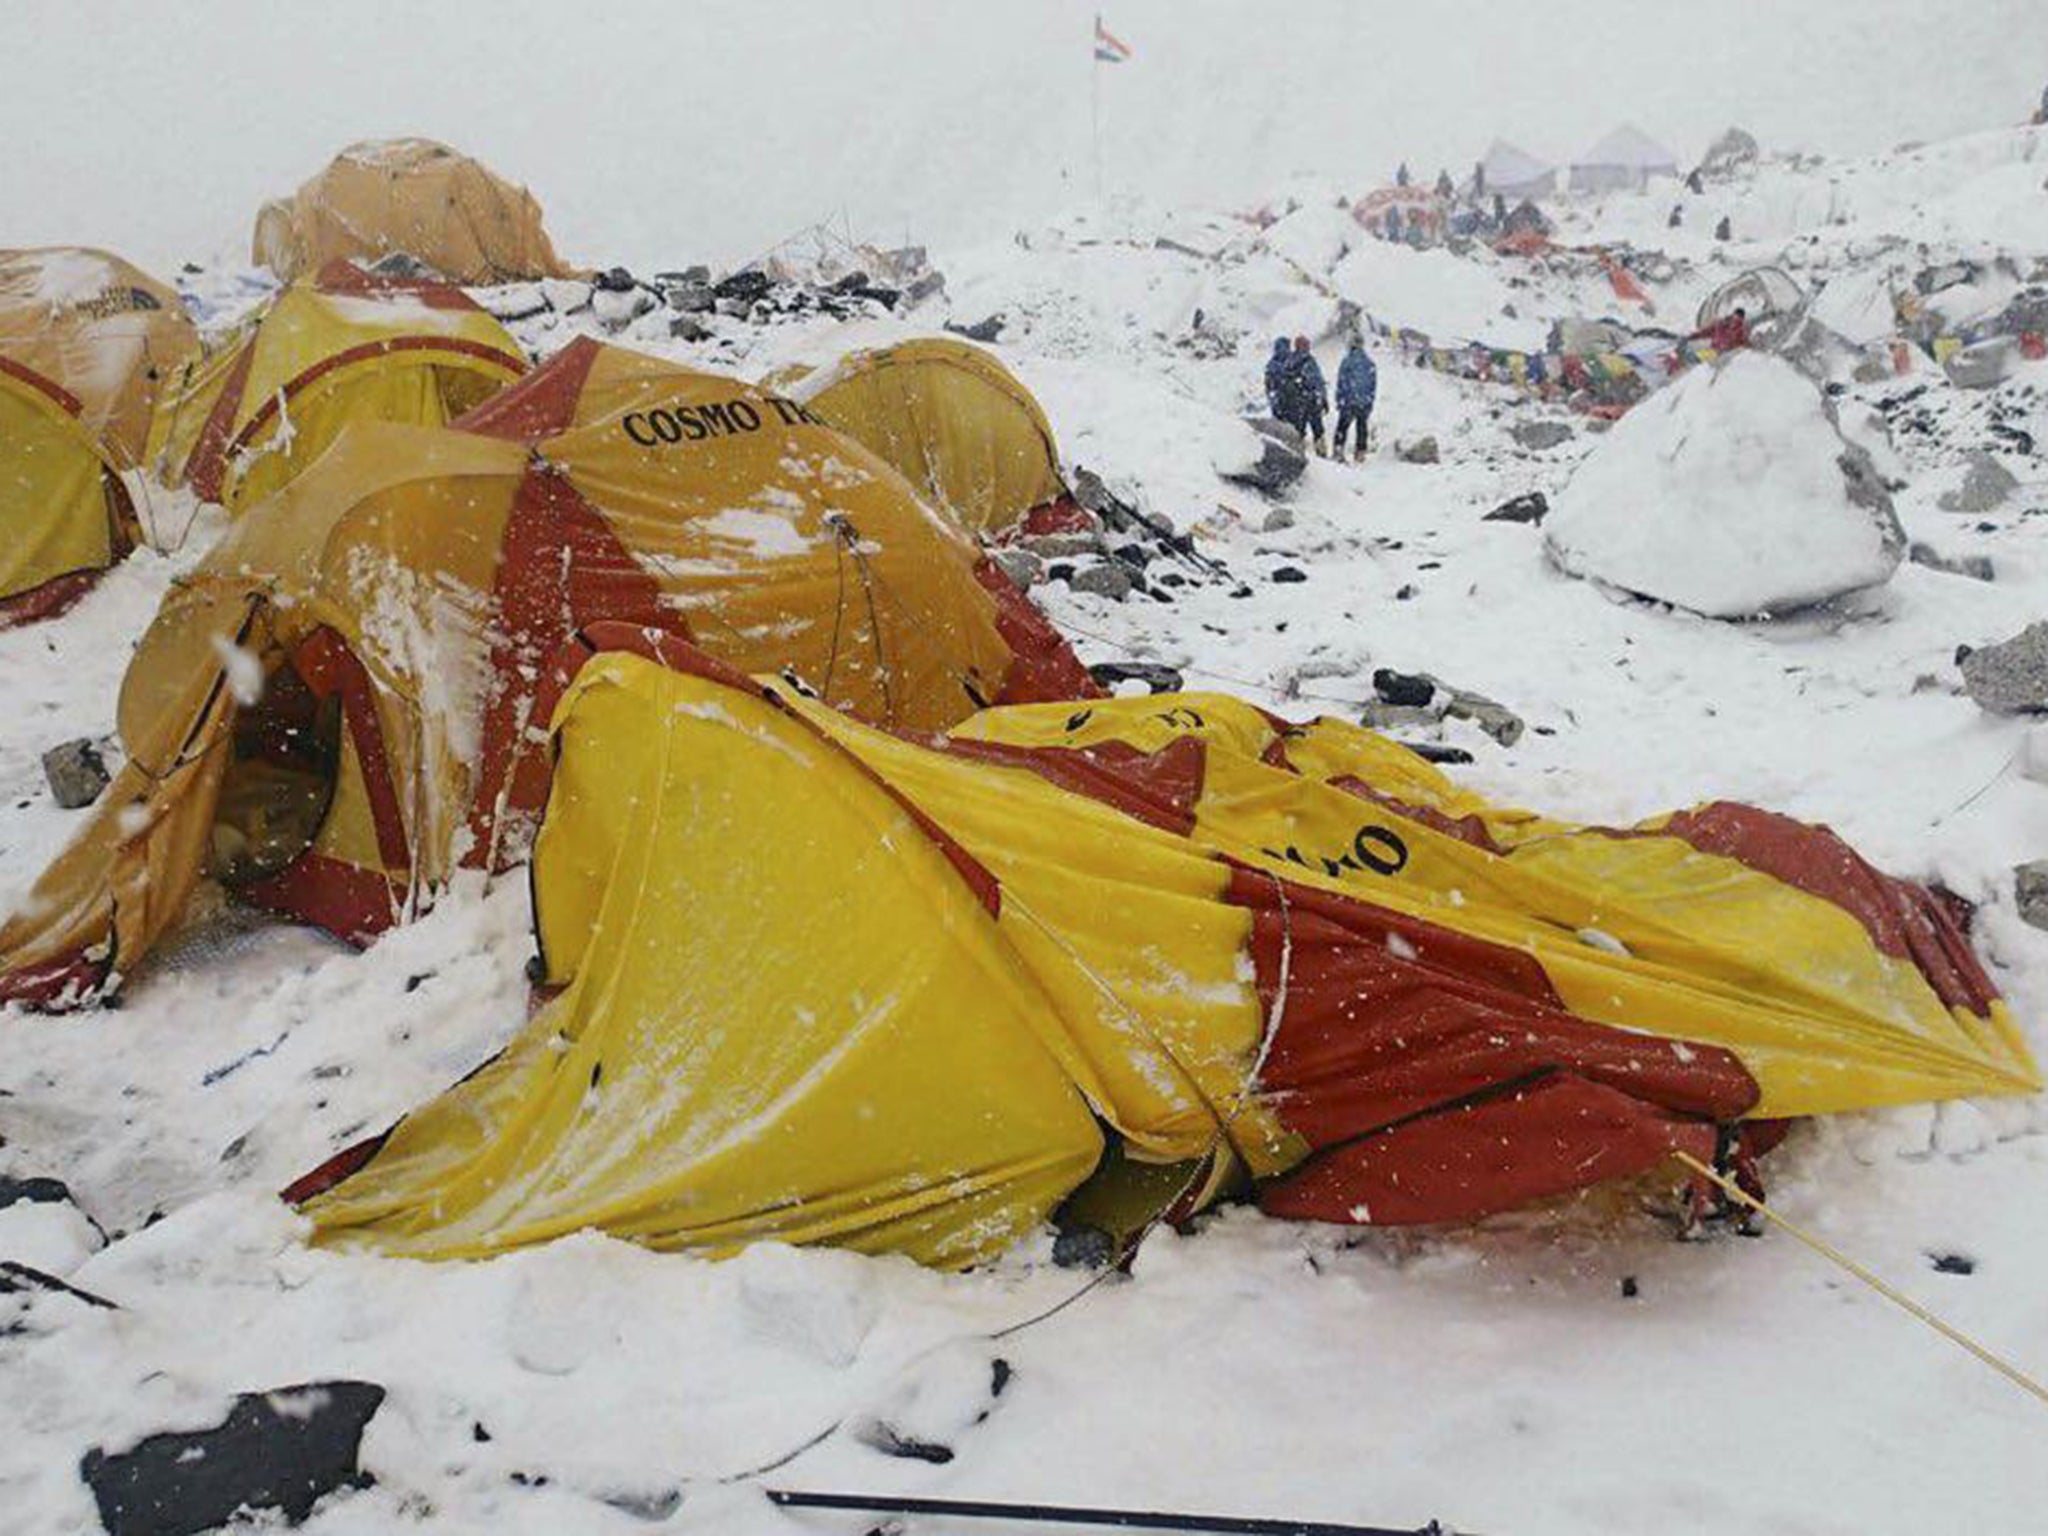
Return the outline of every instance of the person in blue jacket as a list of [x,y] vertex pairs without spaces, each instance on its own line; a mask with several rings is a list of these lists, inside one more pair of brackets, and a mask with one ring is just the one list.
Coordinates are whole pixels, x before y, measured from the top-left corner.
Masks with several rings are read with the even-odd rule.
[[1306,335],[1296,336],[1282,376],[1280,419],[1296,426],[1318,454],[1325,454],[1324,419],[1328,398],[1326,381]]
[[1290,356],[1290,347],[1287,337],[1275,337],[1272,351],[1266,364],[1264,377],[1266,398],[1270,413],[1277,419],[1286,420],[1281,408],[1284,376]]
[[1359,336],[1354,336],[1339,367],[1336,385],[1337,422],[1332,447],[1333,457],[1344,458],[1347,429],[1355,427],[1355,458],[1363,459],[1366,455],[1371,414],[1376,400],[1376,367]]

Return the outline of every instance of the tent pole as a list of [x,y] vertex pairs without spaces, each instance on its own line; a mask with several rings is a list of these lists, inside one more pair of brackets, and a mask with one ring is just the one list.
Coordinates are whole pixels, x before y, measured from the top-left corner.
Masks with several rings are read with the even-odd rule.
[[1434,1521],[1422,1527],[1393,1528],[1317,1521],[1201,1515],[1125,1509],[767,1489],[765,1495],[781,1508],[841,1510],[883,1514],[946,1516],[1018,1523],[1182,1532],[1230,1533],[1234,1536],[1452,1536]]

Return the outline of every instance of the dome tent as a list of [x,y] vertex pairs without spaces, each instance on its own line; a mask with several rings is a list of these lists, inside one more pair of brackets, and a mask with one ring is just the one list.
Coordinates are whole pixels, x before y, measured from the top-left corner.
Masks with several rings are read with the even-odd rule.
[[1467,190],[1489,198],[1497,193],[1511,204],[1520,198],[1537,199],[1552,196],[1556,190],[1557,168],[1500,139],[1495,138],[1478,166],[1484,177],[1483,187],[1468,186]]
[[1569,185],[1573,192],[1594,193],[1644,189],[1654,177],[1678,178],[1676,155],[1632,124],[1623,124],[1604,136],[1570,167]]
[[407,138],[352,144],[290,198],[267,203],[259,213],[252,241],[252,260],[287,282],[341,259],[375,262],[395,253],[407,254],[450,282],[475,286],[572,274],[551,247],[537,202],[527,190],[511,186],[473,159],[432,140]]
[[1067,495],[1054,434],[1042,408],[1026,388],[988,351],[951,338],[923,338],[853,353],[791,385],[789,394],[888,462],[934,502],[950,510],[970,532],[997,535],[1019,524],[1029,512]]
[[167,598],[126,672],[118,717],[129,760],[82,831],[0,933],[0,996],[59,1007],[112,988],[175,922],[204,872],[256,903],[362,940],[417,912],[456,866],[503,867],[521,859],[547,784],[543,697],[585,628],[606,622],[697,638],[714,653],[753,670],[791,669],[831,702],[896,729],[942,729],[988,700],[1068,697],[1087,677],[1063,646],[1016,652],[1004,636],[1034,616],[967,539],[879,460],[786,400],[741,383],[582,339],[454,428],[356,423],[283,492],[249,508]]
[[1463,1220],[1659,1167],[1674,1151],[1765,1150],[1792,1116],[2039,1087],[2027,1047],[1950,911],[1929,892],[1878,873],[1826,830],[1724,803],[1617,831],[1573,827],[1480,801],[1399,745],[1339,720],[1290,725],[1227,695],[1192,694],[986,711],[939,738],[880,732],[660,637],[610,650],[579,672],[552,718],[557,770],[530,882],[543,1006],[502,1055],[377,1138],[344,1151],[292,1187],[322,1239],[415,1257],[470,1258],[593,1228],[659,1248],[725,1253],[749,1242],[831,1243],[955,1268],[993,1258],[1093,1175],[1154,1173],[1154,1209],[1250,1184],[1269,1213],[1319,1221],[1393,1224]]
[[291,284],[223,348],[183,369],[167,390],[152,428],[150,458],[161,478],[235,509],[269,495],[318,457],[351,421],[392,421],[434,426],[460,415],[527,371],[524,352],[503,327],[457,288],[436,281],[375,276],[338,259],[311,280]]
[[139,530],[121,473],[141,463],[153,401],[163,377],[198,350],[198,337],[174,292],[108,252],[74,248],[0,251],[0,627],[52,616],[69,606],[133,546]]

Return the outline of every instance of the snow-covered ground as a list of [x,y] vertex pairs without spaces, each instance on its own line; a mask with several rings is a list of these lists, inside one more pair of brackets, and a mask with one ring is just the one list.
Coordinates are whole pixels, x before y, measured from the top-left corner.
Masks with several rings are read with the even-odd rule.
[[[458,884],[425,919],[362,952],[226,910],[144,969],[115,1011],[0,1020],[0,1174],[60,1176],[115,1242],[92,1257],[33,1206],[0,1211],[0,1258],[34,1255],[119,1310],[43,1301],[17,1337],[0,1311],[0,1529],[32,1536],[93,1528],[78,1457],[158,1429],[216,1423],[233,1393],[338,1376],[389,1388],[363,1449],[376,1486],[329,1501],[307,1530],[863,1532],[858,1517],[777,1513],[761,1485],[1173,1508],[1531,1536],[1656,1532],[2035,1532],[2048,1525],[2042,1406],[1782,1235],[1683,1246],[1629,1202],[1600,1197],[1447,1233],[1308,1228],[1240,1211],[1148,1238],[1133,1270],[1021,1333],[991,1336],[1072,1296],[1087,1278],[1049,1264],[1049,1237],[988,1272],[944,1278],[902,1262],[764,1247],[722,1264],[654,1254],[590,1235],[483,1263],[431,1265],[312,1250],[272,1191],[485,1060],[524,1017],[527,899],[521,879]],[[1256,398],[1267,337],[1331,325],[1344,296],[1406,324],[1541,326],[1590,302],[1487,256],[1411,258],[1314,219],[1261,239],[1211,211],[1123,204],[936,251],[948,296],[907,315],[760,325],[718,317],[710,341],[675,343],[659,309],[612,339],[747,375],[1001,312],[1001,352],[1045,403],[1068,460],[1185,530],[1244,584],[1191,582],[1170,603],[1034,590],[1088,660],[1151,659],[1297,714],[1357,711],[1376,666],[1427,671],[1514,708],[1531,727],[1511,749],[1453,723],[1478,789],[1574,819],[1615,822],[1718,796],[1828,822],[1890,871],[1943,883],[1980,906],[1975,941],[2039,1048],[2048,1047],[2048,937],[2018,920],[2010,868],[2048,850],[2048,789],[2027,777],[2026,724],[1986,715],[1961,694],[1952,652],[2014,633],[2048,604],[2048,461],[1989,431],[1994,419],[2048,447],[2048,363],[2027,364],[1990,395],[1955,391],[1934,371],[1845,388],[1840,411],[1875,406],[1895,427],[1896,509],[1910,539],[1996,562],[1992,584],[1913,565],[1841,608],[1769,624],[1729,624],[1624,598],[1554,567],[1537,527],[1481,519],[1510,496],[1558,492],[1603,439],[1580,417],[1382,357],[1376,451],[1361,465],[1316,461],[1286,499],[1292,526],[1263,532],[1273,504],[1214,476],[1208,446]],[[2047,1239],[2033,1206],[2048,1179],[2048,1112],[2011,1100],[1886,1113],[1805,1126],[1768,1165],[1775,1205],[2028,1369],[2048,1372]],[[64,619],[0,636],[0,900],[15,899],[75,821],[42,792],[37,754],[66,737],[110,732],[120,671],[166,584],[220,525],[158,491],[159,525],[192,529],[175,555],[138,555]],[[1846,269],[1923,234],[1932,164],[1999,180],[1946,238],[2032,259],[2048,253],[2021,213],[2048,167],[2011,132],[1996,155],[1951,145],[1841,169],[1865,246],[1836,245],[1823,168],[1770,167],[1718,196],[1779,211],[1756,256],[1823,239]],[[1960,516],[1936,505],[1980,448],[1996,449],[2021,485],[1998,511]],[[928,1425],[958,1452],[945,1466],[881,1456],[857,1428],[885,1410]],[[1631,194],[1572,209],[1588,237],[1619,238],[1642,211]],[[598,327],[589,311],[515,327],[536,351]],[[1566,442],[1532,453],[1509,430],[1539,416],[1571,427]],[[1240,340],[1233,357],[1187,342],[1195,309]],[[1686,315],[1708,283],[1687,272],[1658,296]],[[1391,445],[1428,434],[1442,462],[1402,463]],[[1705,244],[1672,253],[1732,272],[1742,258]],[[1015,1376],[976,1424],[995,1355]],[[842,1426],[766,1477],[737,1477]]]

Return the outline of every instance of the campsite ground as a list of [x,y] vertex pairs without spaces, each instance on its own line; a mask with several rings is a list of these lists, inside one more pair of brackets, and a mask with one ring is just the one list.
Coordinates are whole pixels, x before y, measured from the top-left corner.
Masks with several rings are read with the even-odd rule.
[[[764,1247],[714,1265],[586,1235],[482,1264],[426,1265],[308,1249],[272,1190],[483,1061],[523,1019],[527,892],[521,880],[460,882],[425,919],[361,953],[225,910],[136,979],[119,1011],[68,1018],[7,1017],[0,1061],[0,1171],[61,1176],[117,1242],[81,1264],[71,1231],[0,1227],[0,1254],[59,1269],[121,1310],[81,1312],[48,1338],[0,1344],[0,1525],[29,1534],[90,1528],[79,1454],[160,1428],[214,1423],[234,1391],[337,1376],[380,1381],[391,1394],[364,1447],[377,1486],[323,1506],[310,1532],[859,1531],[857,1518],[777,1514],[739,1473],[892,1402],[954,1443],[950,1465],[886,1458],[842,1431],[761,1481],[782,1486],[1181,1508],[1533,1536],[1666,1532],[2034,1531],[2048,1491],[2040,1404],[1781,1234],[1684,1245],[1631,1201],[1601,1197],[1448,1233],[1312,1228],[1231,1210],[1187,1233],[1153,1232],[1131,1272],[997,1346],[986,1335],[1052,1307],[1084,1283],[1038,1244],[988,1273],[943,1277],[902,1262]],[[1601,438],[1583,429],[1545,454],[1516,446],[1517,395],[1382,361],[1378,450],[1362,465],[1317,462],[1286,499],[1293,526],[1262,533],[1270,504],[1215,477],[1210,447],[1255,392],[1263,341],[1331,304],[1314,272],[1266,250],[1231,273],[1152,243],[1194,217],[1123,208],[1111,224],[1070,220],[1015,241],[937,254],[952,283],[940,307],[853,323],[719,324],[711,342],[671,343],[659,312],[614,340],[749,374],[1001,310],[1004,354],[1047,405],[1067,457],[1185,529],[1240,582],[1193,582],[1170,603],[1035,592],[1089,660],[1145,658],[1296,714],[1355,711],[1375,666],[1427,671],[1508,704],[1531,728],[1511,749],[1455,725],[1476,788],[1574,819],[1619,822],[1712,797],[1752,801],[1832,825],[1890,871],[1943,883],[1980,906],[1975,941],[2038,1045],[2048,1010],[2048,938],[2018,921],[2009,869],[2048,850],[2048,790],[2026,776],[2026,726],[1985,715],[1960,693],[1951,653],[2039,618],[2048,568],[2048,478],[2031,459],[2008,511],[1974,520],[1936,509],[1982,426],[1968,401],[1941,401],[1932,431],[1900,438],[1902,521],[1949,554],[1991,553],[1992,585],[1908,565],[1883,589],[1823,618],[1732,626],[1616,596],[1549,566],[1536,528],[1481,519],[1511,495],[1559,489]],[[2047,1236],[2034,1212],[2048,1164],[2048,1114],[2031,1100],[1888,1112],[1802,1127],[1769,1165],[1774,1203],[2024,1367],[2048,1371]],[[62,738],[108,732],[122,666],[166,583],[217,531],[214,515],[156,493],[158,529],[191,528],[178,554],[135,557],[65,619],[0,637],[0,897],[14,901],[71,824],[42,794],[36,754]],[[1200,302],[1243,330],[1239,355],[1201,360],[1176,342]],[[2009,397],[2048,444],[2048,365],[2032,365]],[[968,1425],[998,1352],[1016,1373],[985,1422]],[[535,348],[596,326],[587,313],[522,329]],[[1441,463],[1399,462],[1394,441],[1435,435]],[[1492,318],[1447,287],[1445,325]],[[1584,217],[1642,221],[1631,202]]]

